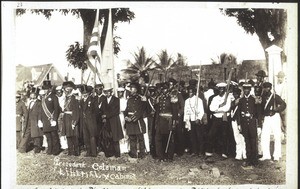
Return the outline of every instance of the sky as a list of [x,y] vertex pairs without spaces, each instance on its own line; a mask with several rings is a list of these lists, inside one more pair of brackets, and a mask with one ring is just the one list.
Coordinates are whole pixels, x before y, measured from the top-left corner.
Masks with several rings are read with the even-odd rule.
[[[252,35],[245,32],[243,28],[238,25],[235,18],[223,16],[218,8],[205,8],[194,6],[184,6],[186,7],[172,6],[134,6],[129,8],[135,13],[135,18],[129,23],[119,23],[114,34],[122,38],[119,40],[121,50],[118,55],[114,60],[116,66],[116,71],[120,70],[126,60],[133,60],[133,55],[139,48],[144,47],[148,55],[156,59],[161,50],[167,50],[170,56],[176,58],[178,52],[186,57],[189,65],[210,64],[212,59],[216,59],[221,53],[226,52],[234,54],[239,61],[251,59],[256,60],[264,59],[264,52],[256,34]],[[16,64],[28,65],[35,65],[53,63],[64,76],[68,72],[74,73],[78,76],[80,70],[74,71],[74,67],[69,67],[65,57],[65,52],[70,44],[72,44],[76,41],[83,42],[83,25],[82,20],[70,15],[64,16],[59,13],[53,13],[52,17],[48,21],[44,16],[28,13],[16,18],[15,22],[16,34]]]

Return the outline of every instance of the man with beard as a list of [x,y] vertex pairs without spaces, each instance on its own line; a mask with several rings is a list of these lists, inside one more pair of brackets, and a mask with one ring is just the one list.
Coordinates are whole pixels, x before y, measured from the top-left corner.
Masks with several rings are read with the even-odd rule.
[[45,91],[45,95],[43,96],[41,100],[42,108],[41,120],[43,129],[43,131],[47,139],[48,148],[47,150],[47,154],[49,155],[53,154],[54,155],[58,155],[61,151],[61,147],[58,132],[58,127],[57,123],[58,121],[58,117],[60,113],[60,108],[58,100],[58,97],[52,92],[52,88],[51,81],[46,79],[43,83],[42,89]]
[[225,91],[227,84],[225,83],[220,83],[216,85],[218,86],[219,94],[213,98],[211,103],[209,107],[210,111],[213,113],[212,124],[210,130],[208,134],[208,143],[205,155],[208,157],[212,156],[214,142],[216,139],[217,134],[220,133],[221,136],[220,141],[222,157],[224,158],[228,158],[227,152],[228,150],[228,131],[229,123],[227,117],[229,117],[230,113],[229,114],[231,104],[231,100],[229,97],[225,99],[226,96]]
[[74,83],[72,81],[68,81],[63,83],[63,87],[65,94],[65,99],[64,104],[62,109],[63,111],[62,122],[63,120],[62,129],[62,136],[66,136],[67,140],[68,150],[68,155],[73,155],[78,156],[80,155],[79,148],[79,139],[78,141],[79,133],[78,123],[79,121],[79,113],[80,115],[79,108],[79,104],[74,95],[72,95],[72,92],[75,87]]
[[120,157],[120,148],[119,141],[124,138],[124,137],[121,124],[119,115],[120,111],[120,101],[118,97],[113,96],[113,91],[112,84],[110,83],[106,83],[105,82],[103,91],[104,91],[106,98],[103,103],[102,119],[104,126],[103,126],[106,131],[108,134],[107,143],[107,148],[105,152],[106,157],[111,157],[113,156],[117,158]]
[[262,161],[271,159],[270,150],[270,137],[273,132],[274,135],[274,148],[273,157],[274,161],[278,161],[281,157],[281,123],[280,112],[284,111],[286,107],[286,103],[282,100],[280,96],[271,92],[272,87],[272,83],[267,82],[263,84],[264,90],[264,94],[262,98],[262,102],[264,119],[261,136],[261,141],[263,156],[263,157],[259,159]]
[[[143,116],[144,115],[146,106],[145,97],[142,99],[142,97],[138,95],[139,89],[139,84],[137,83],[131,83],[129,87],[130,87],[130,96],[127,102],[127,106],[124,112],[125,120],[125,125],[126,131],[129,137],[130,146],[130,150],[129,155],[132,158],[144,158],[146,149],[145,148],[144,136],[143,136],[146,132],[146,126],[144,121]],[[139,153],[138,155],[138,151],[137,146],[139,146]]]

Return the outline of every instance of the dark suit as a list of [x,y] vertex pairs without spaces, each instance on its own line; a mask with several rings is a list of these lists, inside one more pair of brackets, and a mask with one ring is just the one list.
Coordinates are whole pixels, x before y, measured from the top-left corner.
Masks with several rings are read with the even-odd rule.
[[23,128],[22,129],[23,125],[23,117],[25,120],[25,117],[27,113],[27,108],[25,104],[22,100],[18,100],[20,101],[16,104],[16,144],[17,150],[21,141]]
[[99,96],[95,96],[94,98],[94,102],[97,106],[96,111],[97,109],[96,114],[97,130],[98,130],[97,133],[98,135],[96,141],[98,149],[98,151],[103,151],[103,139],[100,134],[101,132],[102,134],[103,125],[103,121],[101,116],[103,115],[103,106],[105,102],[104,101],[106,100],[106,96],[102,94]]
[[86,146],[87,152],[86,156],[91,156],[96,157],[97,155],[96,139],[97,133],[96,114],[96,110],[97,108],[92,97],[90,95],[86,100],[82,99],[81,100],[80,102],[81,112],[80,116],[81,126],[83,130],[83,135],[85,146]]
[[136,158],[138,157],[137,152],[137,145],[139,145],[139,150],[141,154],[142,158],[145,154],[145,147],[144,138],[143,134],[146,133],[146,127],[145,123],[143,119],[143,115],[145,115],[146,107],[146,102],[141,101],[141,97],[139,95],[135,95],[130,97],[127,102],[127,106],[124,112],[124,116],[129,118],[135,116],[136,118],[135,120],[131,121],[125,121],[125,125],[126,131],[129,137],[130,147],[130,156]]
[[[78,156],[79,154],[79,143],[78,145],[79,130],[78,125],[80,112],[79,108],[79,104],[78,102],[73,95],[69,95],[71,96],[66,96],[66,97],[63,109],[63,114],[62,121],[63,119],[62,130],[62,136],[66,136],[67,137],[68,149],[68,154],[70,155],[74,155]],[[74,129],[73,130],[72,125],[76,125]]]
[[[51,93],[49,93],[42,98],[42,105],[41,120],[43,124],[43,131],[46,136],[48,145],[47,154],[59,155],[60,151],[60,142],[58,132],[58,119],[60,112],[60,108],[58,100],[58,98],[55,94]],[[51,126],[51,121],[55,121],[56,125],[55,126]]]
[[124,138],[123,132],[119,116],[120,112],[120,99],[112,95],[109,104],[106,98],[103,102],[103,107],[102,111],[105,116],[106,122],[105,120],[104,126],[107,131],[111,133],[109,140],[111,144],[111,145],[105,152],[106,156],[110,156],[114,155],[116,157],[120,157],[120,150],[119,141],[123,138]]

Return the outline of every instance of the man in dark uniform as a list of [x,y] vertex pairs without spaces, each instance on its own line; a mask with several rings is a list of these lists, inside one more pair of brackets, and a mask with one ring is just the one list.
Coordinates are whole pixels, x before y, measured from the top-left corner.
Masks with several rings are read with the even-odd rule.
[[246,153],[247,159],[245,163],[244,162],[243,167],[247,167],[256,166],[257,164],[257,107],[255,103],[255,99],[251,94],[250,96],[250,91],[252,86],[251,84],[245,83],[243,86],[244,96],[239,100],[238,105],[238,114],[240,118],[241,132],[245,139],[246,147]]
[[173,117],[178,119],[178,114],[174,116],[174,112],[179,112],[177,111],[173,111],[173,107],[171,103],[171,98],[168,92],[168,83],[163,83],[162,95],[158,97],[158,110],[157,108],[158,114],[156,124],[155,144],[156,150],[156,154],[158,157],[160,162],[161,161],[173,161],[174,147],[174,138],[172,132],[174,131],[176,124],[173,123],[177,120],[174,119],[173,121]]
[[21,95],[17,93],[16,96],[16,148],[18,149],[21,141],[23,129],[24,129],[23,126],[25,118],[25,116],[27,113],[27,108],[23,100],[21,100]]
[[57,155],[61,152],[61,147],[58,132],[58,124],[57,126],[58,117],[60,113],[60,108],[58,100],[58,97],[52,92],[52,88],[51,81],[47,80],[42,82],[44,83],[43,84],[42,89],[45,90],[45,97],[44,95],[41,101],[42,105],[43,112],[42,110],[41,121],[43,126],[43,131],[47,139],[48,148],[47,150],[47,154],[52,155],[50,154]]
[[103,88],[104,88],[103,84],[96,84],[94,90],[95,88],[95,94],[94,100],[97,106],[96,118],[97,124],[97,134],[98,134],[97,138],[97,142],[98,152],[104,151],[103,150],[103,142],[101,137],[100,136],[101,130],[103,126],[102,113],[103,113],[102,111],[104,102],[106,99],[106,97],[103,92]]
[[96,110],[97,108],[91,95],[89,94],[92,92],[88,87],[87,85],[82,85],[80,89],[82,95],[82,99],[80,101],[81,112],[80,117],[80,126],[82,127],[83,131],[83,137],[87,152],[85,155],[87,157],[95,157],[97,156],[97,152],[96,139],[97,133],[96,114]]
[[109,143],[108,151],[104,151],[106,156],[109,157],[113,156],[117,158],[120,157],[120,148],[119,141],[124,138],[124,136],[120,119],[119,115],[120,113],[120,99],[114,96],[113,95],[113,91],[112,84],[110,83],[105,83],[103,92],[104,91],[106,98],[103,105],[102,118],[104,125],[104,126],[107,130],[107,131],[111,133],[109,137],[108,138]]
[[[138,158],[138,157],[142,158],[145,157],[145,147],[144,138],[143,134],[146,133],[146,126],[143,117],[144,114],[146,109],[146,103],[142,97],[138,95],[139,89],[139,85],[136,83],[131,83],[130,86],[130,96],[127,102],[127,106],[124,112],[125,120],[125,125],[126,131],[129,137],[130,147],[130,149],[129,156],[133,158]],[[137,145],[139,145],[139,150],[140,154],[137,153]]]
[[79,108],[79,103],[76,99],[72,92],[75,87],[74,83],[72,81],[68,81],[63,83],[63,87],[65,94],[65,99],[63,107],[63,113],[62,122],[63,120],[62,129],[62,136],[66,136],[67,140],[68,148],[68,155],[73,155],[78,156],[80,155],[79,148],[79,139],[78,141],[79,133],[79,129],[78,127],[80,111]]

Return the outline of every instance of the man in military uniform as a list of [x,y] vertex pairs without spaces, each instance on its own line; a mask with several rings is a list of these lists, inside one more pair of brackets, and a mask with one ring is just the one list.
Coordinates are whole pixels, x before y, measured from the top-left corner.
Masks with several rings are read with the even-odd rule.
[[[138,157],[142,158],[145,157],[145,147],[144,138],[143,134],[146,133],[146,126],[143,117],[145,111],[146,105],[145,99],[142,99],[142,97],[138,95],[139,89],[139,85],[136,83],[131,83],[130,86],[130,96],[127,102],[127,106],[124,112],[125,120],[125,125],[126,131],[129,137],[130,147],[130,149],[129,156],[133,158],[138,158]],[[139,150],[140,154],[137,153],[137,145],[139,145]]]
[[42,106],[43,112],[42,110],[41,120],[40,124],[47,139],[48,148],[47,150],[47,154],[52,155],[50,154],[57,155],[61,152],[61,147],[58,132],[58,124],[57,126],[58,117],[60,113],[60,108],[58,100],[58,97],[52,92],[52,88],[51,81],[47,80],[43,82],[42,89],[45,90],[45,95],[41,100]]
[[270,136],[272,132],[274,135],[274,150],[273,155],[274,161],[278,161],[281,157],[281,123],[280,112],[284,111],[286,107],[286,103],[282,100],[280,96],[271,92],[272,86],[272,84],[268,82],[263,83],[264,90],[264,94],[262,98],[262,102],[264,119],[261,136],[261,141],[263,156],[260,160],[269,160],[271,159],[270,150]]
[[23,126],[25,118],[25,116],[27,113],[27,108],[23,100],[21,100],[21,95],[17,93],[16,96],[16,148],[18,149],[21,141],[23,129],[24,129]]
[[238,114],[240,118],[241,130],[241,132],[245,139],[247,160],[243,165],[244,167],[255,166],[257,165],[257,107],[255,103],[255,99],[250,93],[251,88],[251,84],[245,83],[243,86],[244,96],[239,100],[238,105]]
[[94,101],[92,96],[90,96],[91,92],[92,92],[90,88],[89,89],[87,85],[82,85],[80,89],[82,95],[82,99],[80,101],[81,112],[80,117],[80,124],[83,130],[83,137],[85,146],[87,151],[85,155],[87,157],[95,157],[97,156],[97,152],[96,139],[97,134],[96,113],[97,105]]
[[228,118],[230,115],[231,100],[229,97],[225,99],[226,96],[225,91],[227,84],[225,83],[218,83],[217,86],[219,91],[219,95],[218,95],[213,98],[211,103],[209,107],[210,111],[213,113],[212,124],[210,130],[208,134],[208,143],[205,155],[208,157],[212,156],[214,142],[216,139],[217,133],[220,133],[221,135],[220,141],[222,157],[227,159],[228,155],[227,156],[228,148],[228,134],[229,128],[228,130],[229,125]]
[[67,140],[68,148],[68,155],[73,155],[78,156],[80,155],[78,141],[79,134],[79,130],[78,126],[80,113],[79,110],[79,104],[72,92],[75,87],[74,83],[71,81],[67,81],[63,83],[63,87],[65,94],[65,99],[64,104],[62,110],[63,114],[62,121],[63,121],[62,128],[62,136],[66,136]]

